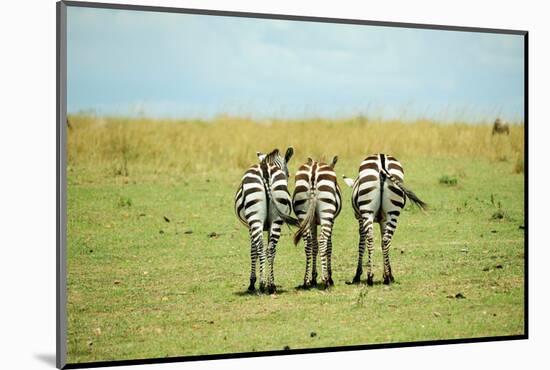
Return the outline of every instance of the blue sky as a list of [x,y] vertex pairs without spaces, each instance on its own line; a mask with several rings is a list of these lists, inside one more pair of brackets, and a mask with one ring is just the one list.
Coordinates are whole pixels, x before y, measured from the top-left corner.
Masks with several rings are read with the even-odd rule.
[[69,7],[68,14],[68,112],[89,111],[110,115],[145,115],[153,117],[185,117],[210,118],[219,114],[243,115],[261,118],[343,117],[360,114],[389,118],[432,118],[446,121],[459,120],[473,121],[492,120],[497,116],[516,121],[523,118],[524,74],[523,36],[306,22]]

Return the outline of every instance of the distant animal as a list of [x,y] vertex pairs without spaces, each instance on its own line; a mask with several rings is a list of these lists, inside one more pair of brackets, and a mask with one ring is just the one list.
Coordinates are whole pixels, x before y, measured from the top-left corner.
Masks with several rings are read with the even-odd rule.
[[[294,236],[294,245],[298,244],[302,237],[305,243],[306,265],[303,285],[303,289],[316,285],[317,271],[317,256],[320,251],[322,279],[325,289],[333,284],[331,263],[332,247],[332,231],[335,220],[341,209],[341,194],[334,168],[339,157],[335,156],[330,164],[315,161],[310,158],[298,170],[295,177],[296,184],[292,201],[295,214],[300,221],[300,226]],[[317,236],[317,226],[321,226],[319,240]],[[311,279],[309,277],[311,263]]]
[[494,123],[493,126],[492,131],[492,135],[505,133],[509,136],[510,131],[508,123],[504,121],[499,118],[497,118]]
[[73,128],[68,118],[66,120],[66,125],[68,129],[72,130]]
[[408,198],[419,207],[425,209],[428,205],[421,200],[410,190],[403,185],[404,177],[404,171],[400,162],[392,156],[384,154],[375,154],[365,158],[360,165],[358,178],[354,180],[343,175],[344,180],[348,186],[352,187],[352,204],[356,218],[359,224],[359,249],[357,269],[352,282],[359,283],[363,270],[363,255],[366,246],[368,252],[367,267],[367,285],[373,285],[373,271],[372,253],[374,249],[373,223],[379,223],[381,232],[384,269],[383,278],[384,284],[389,284],[394,281],[390,261],[389,252],[399,216]]
[[[287,165],[293,154],[293,148],[289,146],[283,158],[279,153],[279,149],[275,149],[267,154],[257,152],[259,163],[251,166],[245,173],[235,196],[235,211],[239,219],[249,230],[251,246],[251,267],[249,291],[255,291],[256,271],[256,263],[259,259],[260,271],[260,279],[259,288],[263,293],[267,287],[269,294],[276,292],[273,268],[277,244],[280,236],[282,223],[287,223],[294,226],[299,226],[299,221],[291,215],[291,200],[288,188],[288,181],[289,173]],[[268,231],[268,243],[266,249],[263,239],[263,231]],[[266,258],[269,266],[269,273],[266,279]]]

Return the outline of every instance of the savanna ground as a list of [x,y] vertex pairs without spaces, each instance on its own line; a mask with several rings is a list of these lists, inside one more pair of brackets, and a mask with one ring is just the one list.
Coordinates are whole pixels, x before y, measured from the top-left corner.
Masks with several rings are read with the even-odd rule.
[[[255,122],[222,116],[209,122],[108,118],[79,115],[70,117],[71,127],[68,131],[68,359],[69,363],[226,353],[512,335],[524,334],[524,126],[513,124],[510,135],[492,136],[490,125],[440,124],[432,122],[371,121],[363,117],[337,121],[324,120]],[[302,282],[305,263],[303,246],[293,247],[289,229],[285,227],[278,246],[275,265],[276,295],[250,295],[245,293],[249,280],[249,244],[247,231],[239,222],[233,212],[233,197],[245,169],[256,161],[255,151],[283,150],[292,144],[296,152],[289,165],[292,174],[308,156],[329,159],[338,154],[337,175],[356,176],[360,161],[370,153],[383,152],[395,155],[405,167],[405,181],[431,208],[425,213],[408,204],[400,218],[390,254],[396,283],[388,287],[381,284],[382,267],[379,232],[376,226],[375,286],[344,284],[354,276],[357,256],[358,230],[350,203],[351,190],[340,180],[345,204],[333,231],[333,270],[335,285],[330,291],[294,289]]]

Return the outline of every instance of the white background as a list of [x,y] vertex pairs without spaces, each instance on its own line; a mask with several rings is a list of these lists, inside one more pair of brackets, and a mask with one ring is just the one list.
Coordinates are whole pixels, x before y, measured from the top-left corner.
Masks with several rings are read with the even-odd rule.
[[[55,355],[55,149],[55,4],[54,0],[12,1],[2,3],[0,42],[0,88],[2,92],[0,120],[1,181],[0,224],[0,302],[1,368],[53,368]],[[360,19],[529,30],[530,81],[529,96],[529,197],[529,305],[530,339],[521,341],[376,350],[335,353],[139,366],[132,369],[244,369],[295,367],[315,367],[325,369],[356,367],[371,369],[405,367],[432,369],[497,368],[501,369],[538,368],[548,366],[548,354],[543,352],[550,347],[548,267],[549,246],[546,242],[544,217],[549,198],[545,159],[549,119],[547,111],[550,102],[548,89],[550,64],[548,12],[541,1],[373,1],[354,1],[272,0],[259,2],[250,0],[156,1],[129,1],[138,4]],[[369,320],[367,316],[358,319]]]

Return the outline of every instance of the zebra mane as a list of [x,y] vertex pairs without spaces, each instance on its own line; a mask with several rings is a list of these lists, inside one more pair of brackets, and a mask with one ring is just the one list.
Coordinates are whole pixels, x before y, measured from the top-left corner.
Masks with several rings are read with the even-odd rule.
[[280,160],[277,160],[280,158],[279,151],[278,149],[274,149],[273,151],[268,154],[264,157],[264,161],[269,164],[279,164]]

